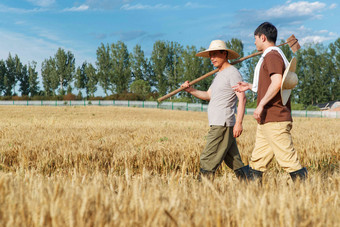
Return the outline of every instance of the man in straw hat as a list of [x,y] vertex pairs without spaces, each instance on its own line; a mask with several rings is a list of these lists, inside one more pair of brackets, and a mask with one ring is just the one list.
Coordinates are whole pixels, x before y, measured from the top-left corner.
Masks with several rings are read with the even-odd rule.
[[277,35],[277,30],[275,26],[270,23],[266,22],[260,25],[254,32],[255,40],[255,44],[258,51],[264,51],[255,69],[253,84],[244,82],[240,82],[234,87],[235,91],[245,91],[249,89],[257,93],[257,107],[254,112],[253,116],[258,122],[255,145],[250,162],[250,179],[259,179],[261,182],[263,172],[267,169],[267,165],[275,155],[278,162],[291,176],[294,182],[297,178],[304,180],[307,176],[307,170],[301,166],[296,150],[294,149],[291,135],[292,121],[290,101],[290,91],[297,83],[297,77],[295,73],[296,62],[295,58],[290,64],[280,49],[275,46]]
[[[246,100],[244,92],[236,92],[231,88],[243,79],[237,69],[228,62],[228,59],[236,59],[240,55],[234,51],[226,48],[226,42],[219,40],[213,40],[207,50],[197,53],[196,56],[209,58],[214,66],[219,69],[211,85],[207,91],[201,91],[189,86],[189,80],[180,86],[185,87],[187,92],[200,99],[209,101],[208,110],[208,117],[210,128],[207,138],[207,143],[205,148],[200,157],[200,171],[199,180],[202,175],[212,177],[219,166],[223,161],[234,171],[237,177],[242,180],[248,179],[249,171],[249,166],[244,166],[236,142],[235,138],[240,136],[243,130],[242,123],[245,110],[245,106]],[[237,112],[237,116],[235,120],[235,112],[237,97],[239,101]]]

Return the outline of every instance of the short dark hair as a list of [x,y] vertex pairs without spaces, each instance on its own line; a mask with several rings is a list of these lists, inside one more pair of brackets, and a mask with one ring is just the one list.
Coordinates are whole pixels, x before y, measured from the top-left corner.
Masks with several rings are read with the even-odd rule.
[[275,43],[276,43],[277,37],[277,31],[276,27],[272,24],[268,22],[265,22],[258,26],[254,33],[254,36],[261,36],[262,34],[266,36],[268,40],[269,41]]

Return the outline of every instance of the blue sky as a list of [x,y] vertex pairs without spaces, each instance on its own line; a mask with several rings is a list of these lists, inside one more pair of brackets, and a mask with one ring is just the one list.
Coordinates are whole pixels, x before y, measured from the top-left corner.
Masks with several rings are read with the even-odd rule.
[[261,22],[268,21],[276,25],[279,31],[279,39],[286,39],[293,33],[302,45],[308,42],[320,42],[326,45],[340,37],[340,7],[337,0],[303,1],[285,1],[275,0],[267,1],[241,0],[237,1],[217,0],[173,0],[169,1],[159,0],[143,0],[139,1],[127,0],[0,0],[0,59],[7,59],[9,52],[13,55],[17,54],[24,64],[34,60],[38,63],[39,75],[42,61],[54,55],[59,47],[72,52],[75,56],[76,64],[80,66],[84,61],[95,63],[96,59],[96,50],[101,43],[112,43],[120,40],[124,42],[131,51],[136,44],[140,44],[146,55],[150,56],[154,42],[158,40],[175,41],[184,46],[191,45],[198,47],[208,47],[211,40],[217,39],[228,40],[232,38],[238,38],[242,40],[245,46],[245,54],[255,49],[254,44],[253,31]]

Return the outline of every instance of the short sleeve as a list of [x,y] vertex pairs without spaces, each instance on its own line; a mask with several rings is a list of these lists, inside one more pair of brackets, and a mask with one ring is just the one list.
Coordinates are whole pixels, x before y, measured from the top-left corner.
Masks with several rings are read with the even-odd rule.
[[274,75],[275,74],[283,74],[285,67],[284,61],[283,60],[280,54],[276,51],[271,51],[265,56],[264,61],[267,68],[268,74],[270,76]]
[[240,73],[237,69],[237,68],[234,67],[234,68],[231,74],[230,75],[230,86],[234,86],[238,84],[237,83],[242,81],[242,77]]

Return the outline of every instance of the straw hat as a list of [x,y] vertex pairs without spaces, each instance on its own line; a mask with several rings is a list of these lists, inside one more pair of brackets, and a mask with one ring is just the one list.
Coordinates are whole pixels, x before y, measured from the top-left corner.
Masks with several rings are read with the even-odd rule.
[[210,58],[209,53],[211,51],[221,50],[225,50],[228,51],[228,59],[235,59],[240,57],[238,53],[230,49],[227,49],[226,44],[224,41],[220,40],[213,40],[210,45],[208,49],[204,51],[202,51],[196,54],[196,56],[201,57],[203,57]]
[[291,93],[291,91],[298,83],[298,78],[296,72],[295,74],[297,60],[296,60],[295,56],[290,62],[283,75],[283,77],[281,85],[281,96],[283,105],[286,105]]

